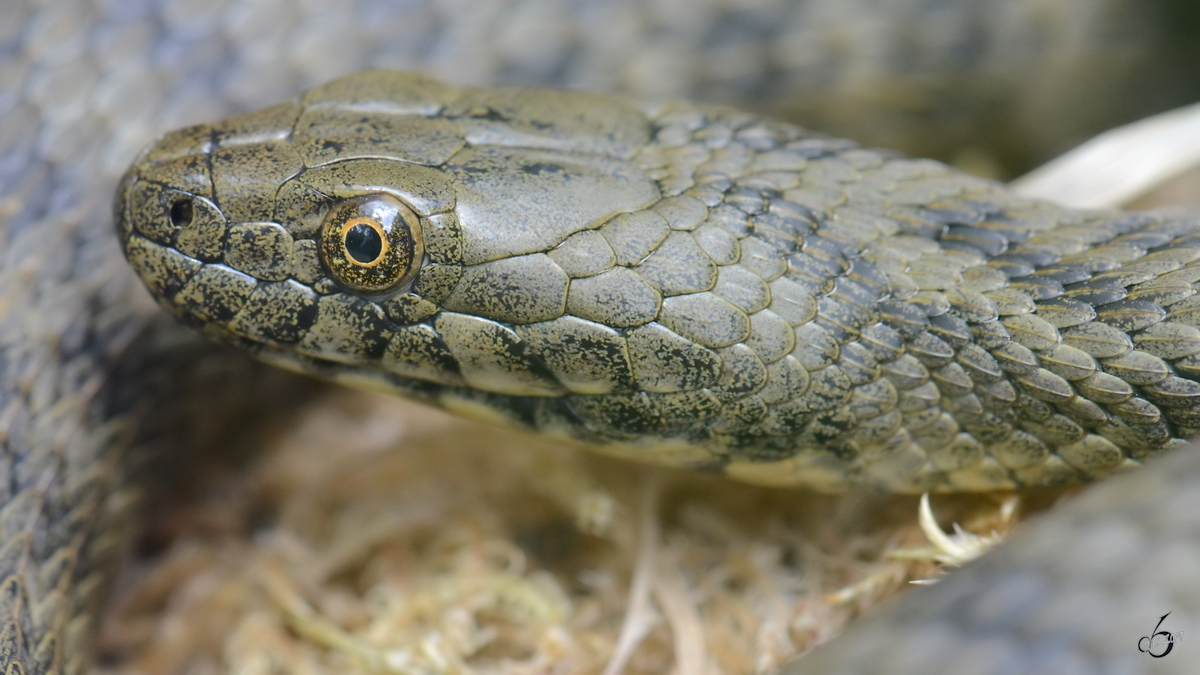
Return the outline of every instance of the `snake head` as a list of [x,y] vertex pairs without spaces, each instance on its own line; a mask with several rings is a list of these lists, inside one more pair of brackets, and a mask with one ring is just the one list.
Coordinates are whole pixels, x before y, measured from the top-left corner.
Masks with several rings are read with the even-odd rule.
[[392,390],[411,380],[511,395],[556,396],[571,392],[598,393],[634,388],[629,359],[613,325],[645,324],[661,307],[661,295],[639,281],[635,319],[611,320],[614,308],[571,314],[567,309],[571,271],[590,265],[589,276],[615,266],[610,247],[577,247],[570,263],[549,254],[574,235],[591,235],[614,216],[644,208],[660,198],[658,187],[629,159],[648,137],[648,122],[637,108],[609,99],[557,92],[459,89],[406,73],[366,72],[319,87],[284,103],[223,121],[170,132],[140,157],[122,181],[117,203],[117,227],[127,258],[158,301],[187,323],[291,368]]

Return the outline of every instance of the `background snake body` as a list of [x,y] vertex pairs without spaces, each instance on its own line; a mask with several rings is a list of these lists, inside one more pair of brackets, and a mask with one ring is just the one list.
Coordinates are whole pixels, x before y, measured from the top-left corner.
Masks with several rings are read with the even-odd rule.
[[[992,183],[722,109],[650,106],[549,94],[450,89],[411,79],[383,99],[387,122],[353,121],[379,94],[340,91],[326,100],[210,128],[211,136],[176,134],[143,162],[118,213],[134,264],[175,309],[265,358],[334,378],[404,389],[419,397],[564,433],[623,452],[765,481],[909,490],[1043,484],[1094,477],[1172,446],[1193,427],[1190,235],[1194,215],[1075,214],[1014,199]],[[1117,2],[1055,24],[973,3],[933,16],[921,2],[879,6],[888,19],[861,25],[822,2],[697,7],[684,27],[620,3],[605,11],[518,2],[466,17],[445,2],[392,10],[364,3],[332,19],[292,5],[13,3],[4,4],[0,217],[4,222],[2,590],[0,656],[5,672],[82,672],[88,661],[91,620],[135,500],[127,488],[132,419],[167,419],[145,401],[188,388],[189,364],[175,362],[166,386],[140,393],[173,329],[160,326],[128,348],[151,315],[130,284],[107,222],[112,189],[133,152],[157,132],[272,102],[338,74],[378,65],[426,67],[460,81],[562,84],[725,99],[759,98],[836,131],[949,156],[988,129],[1038,129],[1066,145],[1120,119],[1189,97],[1186,39],[1177,39],[1183,2],[1127,11]],[[331,201],[361,193],[393,192],[425,235],[416,284],[391,300],[349,298],[311,246]],[[1142,561],[1189,560],[1198,547],[1184,516],[1195,471],[1177,467],[1143,475],[1136,495],[1102,501],[1112,509],[1071,524],[1082,533],[1137,530]],[[1126,565],[1080,581],[1115,614],[1151,616],[1144,598],[1170,598],[1180,616],[1197,610],[1182,573],[1135,587]],[[843,59],[836,77],[782,47],[856,25],[880,26],[864,44],[897,46]],[[1121,663],[1127,652],[1104,640],[1073,641],[1047,629],[1038,664]],[[1064,68],[1039,70],[1039,91],[1053,91],[1095,114],[1081,121],[1035,115],[1015,93],[1047,52]],[[378,173],[338,175],[336,161],[369,137],[417,139],[374,159]],[[487,199],[529,187],[540,196],[527,208],[549,223],[505,236],[490,228],[521,201]],[[864,112],[861,92],[896,92],[923,113],[893,127]],[[1026,164],[1049,146],[1012,133],[992,149],[1009,166]],[[1098,55],[1112,59],[1093,89],[1055,86]],[[663,70],[707,48],[712,65],[770,63],[764,70]],[[952,628],[1011,636],[1022,614],[1016,609],[994,621],[956,621]],[[991,116],[980,127],[955,127],[958,91]],[[1057,36],[1011,58],[1006,37],[1048,32]],[[971,36],[905,40],[928,26],[974,27]],[[303,112],[308,114],[308,146],[284,149]],[[175,233],[168,187],[192,196],[173,216],[189,235]],[[556,361],[542,345],[562,339],[575,347]],[[532,283],[538,294],[497,291],[513,280]],[[1161,82],[1138,76],[1138,66],[1158,63]],[[982,660],[1016,673],[1030,662]],[[891,627],[887,644],[919,646]],[[1175,504],[1136,498],[1169,489]],[[523,25],[556,39],[521,40]],[[930,665],[874,658],[895,668]],[[405,337],[421,349],[398,351]]]

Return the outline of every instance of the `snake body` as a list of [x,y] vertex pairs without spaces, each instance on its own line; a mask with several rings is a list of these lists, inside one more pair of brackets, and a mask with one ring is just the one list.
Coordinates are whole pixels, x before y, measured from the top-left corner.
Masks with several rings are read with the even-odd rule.
[[[856,6],[839,1],[695,3],[682,13],[669,2],[560,3],[514,0],[463,11],[453,1],[330,4],[46,1],[0,3],[0,217],[3,239],[0,368],[2,452],[0,494],[0,669],[7,673],[81,673],[87,668],[95,607],[129,531],[128,448],[133,423],[151,398],[167,406],[203,408],[205,428],[219,423],[212,400],[190,400],[186,363],[145,377],[163,343],[181,340],[168,326],[157,326],[131,349],[133,338],[151,317],[125,270],[110,225],[111,192],[136,149],[166,129],[258,107],[340,74],[380,66],[419,68],[462,82],[533,83],[749,102],[869,141],[948,156],[975,141],[1019,168],[1125,119],[1188,100],[1195,92],[1188,2],[984,2],[885,2]],[[882,462],[869,471],[845,443],[805,479],[829,486],[852,481],[897,488],[903,475]],[[778,446],[747,444],[734,454],[689,435],[672,461],[711,466],[770,467]],[[1065,463],[1040,476],[1004,465],[988,479],[1031,482],[1092,477],[1108,469]],[[457,399],[478,412],[481,400],[527,423],[530,407],[505,406],[521,398],[459,388]],[[815,136],[809,144],[830,154],[804,161],[844,163],[873,154]],[[627,433],[575,425],[588,440],[628,442]],[[1178,436],[1189,427],[1172,412],[1152,427]],[[1173,443],[1161,437],[1147,447],[1128,446],[1135,460]],[[279,358],[334,375],[311,356]],[[970,182],[1005,205],[1014,206],[995,186]],[[607,148],[591,159],[631,162]],[[915,472],[911,485],[952,472]],[[419,380],[418,395],[438,397],[427,380]],[[1156,216],[1157,228],[1184,221],[1180,217]],[[334,369],[343,379],[356,367],[341,360]],[[768,124],[783,139],[803,132]],[[1107,228],[1119,217],[1087,217]],[[654,182],[661,167],[640,171]],[[242,341],[265,355],[278,351]],[[1104,79],[1077,76],[1103,69]],[[945,185],[967,185],[948,173]],[[901,116],[874,111],[901,107]]]
[[[999,184],[729,110],[674,103],[642,107],[589,95],[518,89],[459,89],[405,73],[371,71],[338,80],[276,107],[169,134],[129,170],[118,198],[118,227],[129,261],[160,302],[182,318],[271,362],[346,383],[399,392],[446,408],[579,440],[624,457],[721,471],[743,480],[835,490],[863,486],[895,491],[1012,489],[1087,481],[1168,450],[1193,431],[1200,405],[1200,332],[1193,317],[1200,270],[1200,220],[1190,213],[1075,213],[1009,196]],[[370,204],[400,201],[409,214],[359,261],[349,228],[382,221]],[[387,255],[407,247],[392,269]]]

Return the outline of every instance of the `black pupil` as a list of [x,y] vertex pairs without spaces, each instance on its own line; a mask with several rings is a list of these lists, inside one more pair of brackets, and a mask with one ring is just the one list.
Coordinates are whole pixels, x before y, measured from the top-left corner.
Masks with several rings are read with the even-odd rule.
[[193,218],[193,206],[191,200],[187,199],[181,199],[172,204],[169,211],[169,217],[173,226],[180,228],[188,226],[191,222]]
[[383,242],[377,230],[363,224],[357,224],[350,228],[345,235],[345,249],[356,262],[367,264],[376,261],[382,252]]

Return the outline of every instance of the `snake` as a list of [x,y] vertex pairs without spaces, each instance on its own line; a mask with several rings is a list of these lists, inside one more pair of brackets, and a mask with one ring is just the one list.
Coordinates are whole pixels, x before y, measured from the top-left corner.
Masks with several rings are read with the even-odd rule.
[[586,94],[517,88],[457,88],[401,71],[368,71],[330,82],[274,107],[169,133],[135,162],[117,191],[117,228],[127,259],[161,305],[199,331],[275,365],[353,386],[393,392],[464,415],[577,441],[617,456],[722,473],[743,481],[835,491],[1012,490],[1097,480],[1183,446],[1200,412],[1200,331],[1193,316],[1200,305],[1200,219],[1188,212],[1076,212],[1012,196],[999,183],[731,110],[678,103],[639,105]]
[[[1102,477],[1180,445],[1190,431],[1194,327],[1187,322],[1194,215],[1080,213],[1015,198],[993,182],[730,109],[519,89],[456,88],[413,75],[374,72],[331,83],[261,112],[170,134],[140,157],[120,185],[115,219],[123,251],[159,301],[194,327],[276,365],[357,386],[394,390],[456,411],[585,441],[610,453],[707,470],[761,483],[905,491],[1053,485]],[[140,301],[107,215],[120,172],[154,132],[284,99],[301,86],[367,66],[447,63],[436,46],[501,43],[515,56],[488,74],[457,62],[469,78],[562,84],[609,74],[613,51],[586,41],[523,41],[491,31],[456,33],[452,2],[390,14],[366,3],[332,22],[290,6],[49,3],[5,4],[3,115],[3,444],[0,663],[8,673],[82,672],[88,665],[94,612],[130,534],[123,525],[136,509],[130,447],[159,410],[148,402],[177,385],[145,390],[164,338],[185,340]],[[842,18],[822,3],[762,3],[761,12],[710,9],[688,27],[696,51],[757,45],[791,39],[777,19],[794,12],[807,35]],[[1188,451],[1102,487],[1104,512],[1075,526],[1086,534],[1121,527],[1112,506],[1169,493],[1125,517],[1187,517]],[[731,94],[724,80],[674,78],[669,93],[728,99],[778,91],[822,102],[801,58]],[[1046,625],[1040,661],[1145,657],[1111,643],[1068,641]],[[1110,47],[1112,25],[1167,35],[1165,15],[1117,10],[1087,25]],[[1170,543],[1140,549],[1160,567],[1196,551],[1185,522],[1170,529],[1141,528]],[[500,8],[544,28],[594,25],[595,17],[518,3]],[[876,119],[801,106],[833,130],[869,138]],[[952,16],[966,25],[993,10],[979,3]],[[1176,618],[1196,612],[1190,596],[1178,591]],[[883,645],[907,644],[892,618]],[[995,630],[1010,637],[1021,616],[1009,613]],[[1108,576],[1110,590],[1153,579]],[[962,50],[934,50],[936,63],[957,62]],[[277,58],[292,38],[304,44],[290,60]],[[947,649],[995,643],[964,638]],[[601,17],[627,27],[629,13]],[[953,137],[945,127],[923,138]]]

